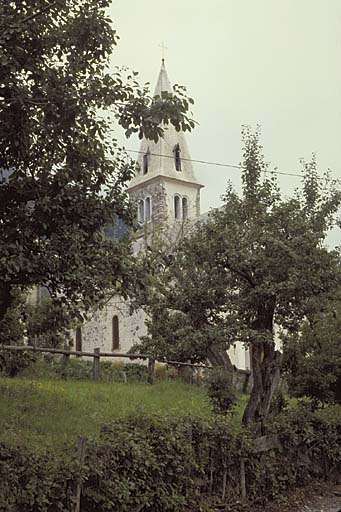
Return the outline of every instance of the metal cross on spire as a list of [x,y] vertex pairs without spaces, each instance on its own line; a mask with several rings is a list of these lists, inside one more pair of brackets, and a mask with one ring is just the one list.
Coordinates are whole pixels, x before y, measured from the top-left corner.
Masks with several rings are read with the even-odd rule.
[[165,51],[169,49],[168,48],[163,41],[162,41],[160,45],[159,46],[162,50],[162,62],[164,62],[165,58]]

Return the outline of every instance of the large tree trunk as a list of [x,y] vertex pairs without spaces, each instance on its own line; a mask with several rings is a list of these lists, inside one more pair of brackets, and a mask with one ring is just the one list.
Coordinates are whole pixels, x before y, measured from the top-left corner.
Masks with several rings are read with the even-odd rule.
[[251,357],[253,384],[252,391],[243,416],[243,425],[252,426],[257,434],[264,433],[266,420],[269,413],[272,397],[279,383],[280,375],[281,353],[275,350],[275,344],[272,342],[259,342],[252,345],[251,352]]
[[212,344],[208,351],[208,358],[213,367],[223,367],[229,375],[232,385],[233,378],[234,368],[228,355],[225,347],[223,347],[217,344]]
[[252,328],[259,334],[251,346],[251,366],[253,382],[252,390],[242,420],[244,425],[252,427],[256,434],[260,433],[264,434],[265,426],[270,407],[273,394],[279,384],[280,376],[281,353],[275,349],[275,343],[272,341],[273,337],[273,320],[275,304],[273,299],[270,298],[259,305],[256,319],[253,323]]

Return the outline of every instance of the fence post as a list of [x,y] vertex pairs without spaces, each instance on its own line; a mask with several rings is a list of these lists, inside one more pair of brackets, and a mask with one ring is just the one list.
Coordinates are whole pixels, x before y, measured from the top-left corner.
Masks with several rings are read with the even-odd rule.
[[100,374],[100,348],[96,348],[94,349],[93,364],[93,379],[95,380],[99,380]]
[[241,496],[242,500],[245,500],[246,498],[246,487],[245,468],[245,460],[242,458],[241,457],[240,464],[240,469],[241,487]]
[[[62,364],[61,362],[62,370],[62,374],[63,378],[66,378],[66,373],[67,369],[70,359],[70,353],[64,353],[62,357]],[[64,349],[68,352],[70,352],[71,351],[71,347],[69,346]]]
[[[78,445],[78,459],[79,465],[83,466],[85,462],[86,448],[87,438],[85,437],[80,437]],[[77,479],[75,495],[75,512],[80,512],[81,491],[82,489],[82,478],[80,474]],[[80,471],[81,471],[81,467],[80,467]]]
[[148,382],[149,384],[153,384],[154,382],[154,377],[155,363],[155,359],[151,357],[149,357],[148,360]]

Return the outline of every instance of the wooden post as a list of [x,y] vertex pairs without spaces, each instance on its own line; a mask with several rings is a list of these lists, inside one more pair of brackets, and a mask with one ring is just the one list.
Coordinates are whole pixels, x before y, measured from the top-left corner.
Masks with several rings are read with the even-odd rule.
[[222,495],[221,500],[224,501],[226,496],[226,492],[227,478],[227,468],[225,463],[224,466],[223,476],[222,487]]
[[241,496],[242,500],[245,500],[246,498],[246,487],[245,468],[245,462],[243,458],[242,458],[240,462],[240,470],[241,488]]
[[[85,437],[80,437],[78,444],[78,461],[80,466],[83,466],[85,462],[86,448],[87,438]],[[75,495],[75,512],[80,512],[81,493],[82,489],[82,478],[80,475],[77,480]]]
[[153,384],[154,382],[154,377],[155,363],[155,359],[151,357],[149,357],[148,360],[148,382],[149,384]]
[[209,495],[212,496],[213,488],[213,481],[214,467],[213,454],[213,450],[211,446],[210,451],[210,470],[209,489]]
[[95,380],[99,380],[100,374],[100,348],[96,348],[94,349],[93,362],[93,379]]
[[67,369],[70,359],[70,355],[71,347],[69,346],[64,349],[69,353],[62,354],[62,360],[61,364],[62,368],[62,374],[63,378],[66,378],[66,373]]

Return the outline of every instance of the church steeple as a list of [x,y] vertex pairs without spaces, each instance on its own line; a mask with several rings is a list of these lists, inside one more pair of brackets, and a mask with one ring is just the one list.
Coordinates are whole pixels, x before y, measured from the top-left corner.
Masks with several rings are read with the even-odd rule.
[[[188,216],[194,217],[200,214],[200,188],[202,187],[195,177],[186,140],[183,132],[177,132],[172,125],[163,125],[164,135],[157,143],[146,139],[142,139],[138,159],[139,171],[131,181],[129,185],[128,192],[137,198],[147,194],[152,196],[151,186],[157,184],[160,192],[160,186],[166,196],[163,202],[163,210],[167,210],[166,214],[168,220],[177,219],[175,204],[177,200],[174,198],[178,195],[180,199],[185,198],[188,203],[187,212]],[[172,93],[172,89],[163,58],[155,90],[154,96],[161,96],[162,92]],[[155,221],[156,203],[155,196],[152,200],[154,205],[151,220]]]
[[162,62],[157,82],[155,89],[154,96],[161,96],[161,93],[164,92],[172,93],[172,87],[170,82],[168,76],[165,65],[165,60],[166,59],[162,58]]

